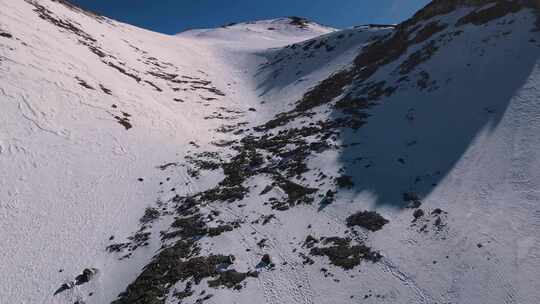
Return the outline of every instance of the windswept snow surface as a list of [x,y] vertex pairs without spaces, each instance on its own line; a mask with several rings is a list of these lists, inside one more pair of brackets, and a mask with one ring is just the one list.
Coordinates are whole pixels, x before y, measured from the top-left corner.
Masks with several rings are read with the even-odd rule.
[[[0,235],[4,243],[0,248],[0,303],[203,303],[540,303],[540,279],[540,136],[540,38],[535,10],[525,1],[455,1],[458,5],[437,1],[404,24],[396,26],[363,26],[339,31],[296,17],[227,25],[217,29],[191,30],[172,36],[154,33],[85,12],[62,1],[0,1]],[[349,216],[363,210],[376,211],[387,220],[380,230],[352,225]],[[54,295],[57,289],[91,266],[99,271],[90,282]],[[174,259],[162,253],[189,238],[189,250],[172,250]],[[229,257],[217,265],[196,259],[219,254]],[[237,283],[227,270],[246,275]],[[260,262],[264,254],[269,254],[273,266]],[[187,227],[184,219],[195,219],[196,224]]]

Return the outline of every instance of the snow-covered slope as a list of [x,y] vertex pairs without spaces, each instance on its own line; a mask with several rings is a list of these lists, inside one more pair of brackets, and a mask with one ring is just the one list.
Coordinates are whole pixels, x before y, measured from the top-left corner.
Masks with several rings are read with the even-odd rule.
[[[536,10],[529,1],[434,1],[409,20],[396,26],[363,26],[339,31],[296,17],[237,24],[216,29],[192,30],[173,36],[157,34],[88,13],[59,0],[21,1],[0,0],[0,233],[5,243],[0,248],[0,303],[510,303],[539,303],[540,261],[539,165],[540,127],[538,58],[540,41]],[[94,277],[78,276],[86,268],[98,269]]]

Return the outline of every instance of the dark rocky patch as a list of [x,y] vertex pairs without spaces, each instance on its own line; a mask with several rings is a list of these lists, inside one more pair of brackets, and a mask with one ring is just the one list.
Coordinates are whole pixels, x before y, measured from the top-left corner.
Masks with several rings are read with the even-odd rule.
[[419,197],[418,194],[417,194],[413,192],[404,192],[402,196],[403,201],[406,203],[406,207],[414,209],[420,207],[422,203],[421,202]]
[[96,40],[90,35],[72,23],[67,20],[60,19],[54,16],[53,12],[41,5],[36,1],[28,0],[24,0],[28,3],[34,6],[34,11],[38,13],[39,17],[47,21],[60,28],[68,31],[87,41],[96,42]]
[[271,220],[276,218],[277,217],[273,214],[268,214],[270,215],[265,215],[261,216],[262,224],[262,225],[266,225],[271,222]]
[[446,222],[448,213],[439,208],[434,208],[431,212],[425,211],[421,209],[416,209],[413,214],[413,219],[411,225],[411,227],[415,228],[419,233],[428,233],[430,232],[436,235],[440,235],[444,240],[444,233],[447,229],[447,224]]
[[362,260],[366,260],[374,262],[378,262],[382,257],[379,252],[372,251],[372,249],[363,244],[351,244],[352,240],[347,238],[333,237],[322,239],[322,244],[327,247],[315,247],[310,250],[310,254],[316,256],[325,256],[329,258],[331,264],[341,267],[346,270],[352,269],[360,264]]
[[144,225],[151,223],[159,218],[160,214],[159,210],[155,209],[157,208],[150,207],[146,207],[144,215],[140,218],[140,222],[143,226]]
[[160,92],[164,91],[162,89],[152,82],[148,80],[145,80],[143,81],[153,87],[156,91]]
[[505,0],[501,1],[490,1],[495,3],[495,4],[485,9],[481,10],[475,10],[467,15],[459,19],[455,26],[460,26],[468,24],[481,25],[487,23],[491,21],[505,16],[511,13],[515,13],[519,11],[524,8],[523,2],[518,0]]
[[[37,13],[40,18],[49,22],[54,25],[75,35],[79,38],[79,43],[88,47],[91,52],[102,58],[108,56],[100,48],[97,44],[97,40],[77,26],[73,22],[54,16],[53,12],[52,12],[36,1],[32,0],[24,0],[28,3],[34,7],[34,11]],[[98,16],[87,11],[83,10],[77,8],[77,10],[95,18],[99,22],[103,21],[104,19]],[[65,5],[68,2],[64,0],[53,0],[53,1],[61,3]],[[72,8],[77,6],[70,5]]]
[[213,101],[218,99],[213,97],[208,97],[200,96],[200,98],[206,101]]
[[416,44],[421,43],[432,37],[433,37],[433,35],[447,28],[447,24],[440,24],[439,21],[433,21],[424,26],[423,28],[418,31],[415,37],[412,42]]
[[104,86],[105,85],[99,84],[100,88],[105,94],[112,95],[112,91]]
[[[227,116],[222,113],[216,112],[211,113],[213,114],[203,117],[207,120],[211,119],[228,120],[235,120],[239,118],[239,116]],[[235,125],[230,126],[226,126],[224,127],[225,129],[228,127],[228,130],[220,131],[223,133],[227,133],[237,129],[240,125],[240,123]],[[202,96],[199,96],[203,99],[204,99],[208,101],[208,98],[206,98]],[[213,100],[214,99],[209,99],[211,100]]]
[[127,70],[111,62],[107,62],[107,65],[113,68],[123,74],[133,79],[138,82],[140,82],[142,79],[138,76],[132,73],[128,72],[127,71]]
[[191,86],[193,89],[198,90],[204,90],[219,96],[225,96],[225,93],[224,93],[220,90],[214,87],[196,86]]
[[85,81],[78,77],[75,77],[79,84],[80,85],[87,89],[94,90],[96,89],[90,85]]
[[6,32],[0,31],[0,37],[8,38],[12,38],[13,37],[12,34]]
[[234,185],[228,185],[222,182],[219,186],[203,192],[200,195],[201,200],[209,202],[227,202],[231,203],[233,202],[242,200],[248,192],[249,189],[240,184]]
[[192,177],[197,177],[200,170],[205,170],[209,171],[216,170],[221,168],[223,162],[220,157],[218,153],[214,152],[203,152],[199,153],[195,153],[194,155],[187,155],[185,158],[188,164],[190,164],[192,167],[188,169]]
[[232,146],[238,142],[235,140],[218,140],[216,141],[212,141],[211,144],[217,147],[223,148],[224,147],[228,147]]
[[430,91],[435,88],[436,81],[432,80],[431,79],[429,73],[426,72],[426,71],[422,71],[419,73],[419,77],[416,84],[420,90],[424,90],[429,89]]
[[434,209],[431,213],[433,215],[440,215],[444,213],[444,211],[442,209],[438,208]]
[[324,196],[323,197],[320,204],[323,206],[332,204],[333,203],[335,199],[335,195],[337,194],[337,191],[328,190]]
[[223,225],[216,228],[209,228],[203,220],[203,216],[199,213],[198,202],[194,196],[185,197],[175,196],[169,203],[173,205],[177,217],[172,225],[173,232],[162,232],[162,239],[171,239],[168,237],[179,237],[172,245],[164,245],[162,249],[144,269],[137,279],[127,287],[126,291],[120,294],[117,300],[113,304],[153,303],[160,304],[165,303],[166,296],[172,287],[178,282],[186,282],[186,290],[173,293],[181,300],[192,295],[191,285],[200,283],[202,279],[211,278],[208,284],[212,287],[241,288],[239,284],[249,277],[256,277],[257,273],[253,272],[241,273],[229,268],[234,262],[234,256],[217,255],[199,256],[200,250],[197,243],[200,238],[206,236],[215,236],[238,227],[238,223]]
[[316,262],[314,260],[305,254],[303,253],[299,253],[299,257],[303,259],[303,260],[302,264],[305,265],[312,265]]
[[278,177],[278,185],[286,194],[288,198],[288,202],[290,206],[294,206],[294,205],[302,203],[307,204],[313,202],[313,197],[309,196],[317,191],[317,189],[311,188],[306,187],[290,181],[282,178]]
[[271,258],[269,254],[264,254],[262,258],[261,259],[261,263],[265,265],[270,265],[272,262]]
[[416,67],[422,63],[430,59],[435,53],[438,49],[435,41],[431,40],[430,42],[423,46],[423,48],[417,51],[412,54],[400,65],[399,70],[400,74],[404,75],[409,73]]
[[[155,77],[168,81],[172,81],[176,79],[179,75],[178,74],[174,74],[161,71],[149,71],[147,73]],[[185,81],[178,80],[177,84],[178,83],[187,83],[189,82]]]
[[307,28],[309,25],[309,21],[308,19],[296,16],[292,16],[288,17],[290,20],[290,24],[293,25],[294,25],[300,28]]
[[130,247],[131,244],[126,242],[127,243],[117,243],[109,245],[106,248],[107,251],[111,253],[119,253]]
[[75,284],[77,285],[81,285],[87,283],[97,274],[98,270],[94,268],[85,268],[82,273],[78,275],[75,279]]
[[305,240],[303,244],[303,247],[305,247],[309,249],[313,248],[315,245],[319,243],[319,240],[311,235],[308,235]]
[[[216,132],[223,133],[227,133],[243,131],[243,129],[239,129],[243,126],[247,125],[249,123],[245,123],[241,122],[243,123],[238,123],[230,125],[223,125],[216,129]],[[210,119],[215,118],[217,117],[205,117],[205,119]]]
[[424,212],[422,209],[416,209],[413,214],[414,220],[413,218],[413,222],[416,222],[419,218],[423,217],[425,213]]
[[[170,285],[180,281],[184,281],[191,277],[195,280],[199,281],[203,278],[217,273],[215,267],[218,264],[224,263],[231,264],[229,257],[225,256],[217,256],[190,258],[197,251],[193,240],[177,241],[173,246],[163,249],[158,255],[154,257],[153,261],[145,267],[137,279],[127,287],[126,291],[122,292],[118,297],[119,298],[111,303],[116,304],[133,304],[154,303],[158,304],[165,303],[165,299],[170,289]],[[184,297],[189,296],[189,293],[181,293]],[[213,262],[214,269],[210,268]]]
[[159,166],[157,167],[161,170],[165,170],[171,167],[174,167],[179,165],[178,163],[170,162],[172,163],[167,163]]
[[242,273],[235,270],[227,270],[219,273],[216,279],[208,281],[208,286],[213,288],[222,287],[226,287],[226,288],[238,290],[242,288],[242,285],[239,285],[248,277],[254,277],[254,278],[258,277],[258,272],[252,272]]
[[275,188],[274,187],[273,185],[268,185],[258,194],[260,195],[264,195],[268,193]]
[[174,230],[170,232],[162,232],[162,239],[181,238],[199,238],[205,236],[214,237],[233,230],[233,226],[228,224],[215,227],[208,227],[206,223],[203,220],[201,214],[195,214],[195,215],[187,217],[176,218],[170,227]]
[[120,124],[127,130],[131,129],[133,127],[130,121],[129,117],[123,116],[122,117],[117,115],[113,115],[113,116],[117,121]]
[[266,242],[269,240],[265,239],[261,239],[257,244],[258,247],[261,248],[267,247],[266,246]]
[[104,52],[101,48],[95,45],[84,41],[82,43],[80,40],[80,43],[88,47],[90,51],[96,55],[101,58],[109,57],[113,57]]
[[66,283],[62,284],[54,293],[55,297],[58,294],[70,289],[74,288],[79,285],[82,285],[87,283],[93,278],[94,278],[98,271],[96,268],[85,268],[82,272],[81,274],[77,275],[73,281]]
[[146,227],[143,227],[142,229],[133,235],[127,238],[130,242],[129,248],[131,252],[135,250],[139,247],[145,247],[149,245],[150,236],[151,234],[150,232],[146,232]]
[[218,236],[226,232],[228,232],[233,231],[235,227],[231,226],[233,225],[223,225],[216,227],[209,227],[208,230],[208,236],[213,237]]
[[380,230],[383,226],[389,222],[389,221],[376,212],[374,211],[361,211],[352,215],[347,218],[347,226],[351,227],[355,226],[359,226],[374,232]]

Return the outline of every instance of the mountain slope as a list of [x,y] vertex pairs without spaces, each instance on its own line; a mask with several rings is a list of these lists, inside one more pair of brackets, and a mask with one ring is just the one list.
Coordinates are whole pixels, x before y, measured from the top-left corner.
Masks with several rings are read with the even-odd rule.
[[[538,156],[538,49],[540,45],[535,8],[528,1],[435,1],[399,26],[365,26],[338,31],[295,17],[231,25],[216,29],[186,31],[175,36],[160,35],[85,12],[62,1],[1,1],[0,24],[0,93],[2,103],[0,149],[0,202],[1,234],[8,246],[2,246],[0,297],[11,303],[327,303],[537,303],[540,299],[537,288],[539,259]],[[57,289],[91,266],[99,269],[95,279],[65,289]]]

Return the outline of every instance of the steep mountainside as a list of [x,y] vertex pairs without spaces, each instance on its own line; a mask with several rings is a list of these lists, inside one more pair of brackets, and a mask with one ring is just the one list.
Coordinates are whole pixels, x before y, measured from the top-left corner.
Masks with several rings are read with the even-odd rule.
[[0,233],[5,245],[0,247],[0,303],[271,303],[540,303],[540,241],[540,154],[540,67],[540,28],[533,1],[436,0],[399,25],[366,25],[340,31],[297,17],[226,25],[219,29],[190,30],[171,37],[143,30],[80,9],[62,0],[0,0]]

